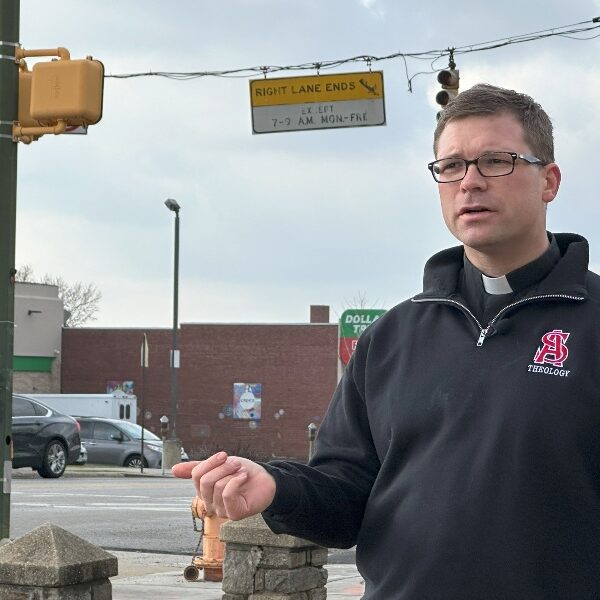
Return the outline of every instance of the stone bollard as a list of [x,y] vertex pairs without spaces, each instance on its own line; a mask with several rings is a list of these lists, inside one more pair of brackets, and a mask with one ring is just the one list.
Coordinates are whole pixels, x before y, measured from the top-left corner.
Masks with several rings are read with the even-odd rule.
[[18,539],[0,547],[0,600],[112,600],[112,585],[108,578],[118,574],[118,562],[115,556],[94,545],[55,525],[47,523],[40,526]]
[[327,579],[327,572],[323,567],[327,561],[327,549],[302,539],[287,535],[273,534],[260,515],[238,521],[230,521],[222,525],[220,537],[226,543],[223,573],[223,600],[325,600],[327,595],[325,586]]

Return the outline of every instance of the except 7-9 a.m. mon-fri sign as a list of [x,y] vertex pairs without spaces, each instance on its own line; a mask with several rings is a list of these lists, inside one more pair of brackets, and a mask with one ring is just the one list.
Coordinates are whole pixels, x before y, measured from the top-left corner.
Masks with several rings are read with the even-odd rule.
[[332,128],[385,125],[385,116],[383,71],[368,72],[252,80],[250,85],[253,133],[265,133]]

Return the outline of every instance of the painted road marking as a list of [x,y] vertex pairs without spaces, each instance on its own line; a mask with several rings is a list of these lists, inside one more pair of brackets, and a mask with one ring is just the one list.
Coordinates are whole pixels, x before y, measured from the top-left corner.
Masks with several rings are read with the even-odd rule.
[[184,507],[170,506],[162,504],[136,504],[114,503],[88,503],[83,505],[73,504],[63,504],[27,502],[12,502],[13,507],[26,507],[30,509],[42,509],[47,510],[48,508],[55,509],[82,510],[96,510],[101,507],[103,510],[142,511],[173,512],[184,512],[188,513],[190,510],[188,506]]

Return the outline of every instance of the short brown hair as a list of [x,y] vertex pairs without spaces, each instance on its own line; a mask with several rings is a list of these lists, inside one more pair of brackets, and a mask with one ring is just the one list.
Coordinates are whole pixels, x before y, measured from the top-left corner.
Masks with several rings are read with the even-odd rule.
[[506,112],[512,115],[521,123],[524,133],[524,139],[536,157],[547,163],[554,162],[553,126],[549,117],[542,107],[529,96],[515,91],[498,87],[488,84],[478,84],[460,93],[441,112],[434,134],[434,153],[436,157],[440,137],[446,126],[450,121],[471,116],[483,116]]

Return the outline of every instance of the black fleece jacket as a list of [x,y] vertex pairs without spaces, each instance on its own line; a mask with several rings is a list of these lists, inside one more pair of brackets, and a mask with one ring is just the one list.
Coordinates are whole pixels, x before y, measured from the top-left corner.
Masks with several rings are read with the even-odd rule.
[[316,453],[309,465],[275,460],[267,466],[277,481],[277,497],[263,516],[273,531],[295,535],[328,547],[357,547],[357,565],[366,582],[365,600],[443,600],[583,600],[600,598],[600,277],[588,271],[588,244],[580,235],[557,234],[561,257],[549,274],[486,323],[479,323],[457,290],[463,261],[463,247],[450,249],[433,256],[425,267],[424,292],[389,311],[364,332],[333,398],[317,438]]

